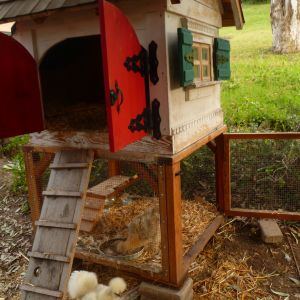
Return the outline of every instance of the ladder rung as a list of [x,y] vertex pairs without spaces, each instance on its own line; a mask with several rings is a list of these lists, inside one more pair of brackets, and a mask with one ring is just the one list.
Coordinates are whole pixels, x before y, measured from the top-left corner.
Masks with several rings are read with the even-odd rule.
[[89,166],[89,164],[87,163],[63,163],[57,164],[54,163],[50,164],[49,168],[52,169],[67,169],[84,168],[88,168]]
[[58,298],[62,298],[63,294],[61,291],[55,291],[39,287],[28,284],[25,284],[20,287],[23,291],[32,292],[39,294],[41,294]]
[[35,224],[36,226],[49,227],[57,228],[68,229],[77,229],[77,224],[73,223],[63,223],[51,221],[45,220],[38,220],[40,221],[36,221]]
[[51,196],[60,197],[58,196],[65,197],[82,197],[82,193],[80,192],[63,191],[45,191],[41,194],[43,194],[43,196]]
[[44,259],[52,260],[62,262],[68,263],[70,262],[70,258],[69,257],[53,254],[48,253],[34,252],[28,252],[28,256],[30,257]]

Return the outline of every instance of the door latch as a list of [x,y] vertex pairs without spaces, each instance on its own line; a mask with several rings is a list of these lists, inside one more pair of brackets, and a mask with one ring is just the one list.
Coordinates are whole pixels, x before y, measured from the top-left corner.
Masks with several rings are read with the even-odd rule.
[[117,105],[117,112],[120,113],[121,105],[123,104],[124,100],[124,98],[122,90],[119,88],[118,83],[116,80],[115,85],[115,90],[111,89],[110,92],[110,103],[113,107],[120,97],[120,100],[118,104]]

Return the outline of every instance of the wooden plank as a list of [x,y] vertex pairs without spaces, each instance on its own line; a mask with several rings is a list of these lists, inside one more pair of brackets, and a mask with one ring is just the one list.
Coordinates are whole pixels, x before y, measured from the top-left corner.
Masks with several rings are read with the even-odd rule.
[[159,199],[160,219],[161,241],[161,249],[162,269],[162,273],[166,281],[169,281],[169,255],[168,232],[168,226],[167,219],[168,221],[167,209],[166,188],[165,181],[166,179],[165,168],[163,165],[159,165],[161,166],[158,166],[158,193]]
[[140,264],[141,263],[137,263],[126,261],[117,260],[105,257],[97,254],[79,250],[77,249],[76,254],[75,252],[75,257],[89,263],[97,264],[117,269],[119,271],[127,273],[131,276],[135,276],[140,279],[144,279],[157,282],[165,283],[171,285],[165,279],[165,278],[161,273],[161,269],[156,267],[155,268],[151,267],[146,267],[142,268]]
[[42,203],[42,199],[41,194],[40,185],[35,175],[35,167],[33,159],[33,152],[24,147],[23,150],[23,154],[25,166],[26,179],[28,188],[28,200],[30,208],[31,218],[32,224],[35,231],[35,221],[39,219]]
[[215,162],[215,170],[216,176],[215,174],[216,184],[216,197],[217,207],[219,211],[224,212],[224,183],[227,184],[229,183],[225,183],[224,162],[224,154],[225,156],[224,149],[224,137],[225,136],[221,135],[215,139],[216,143]]
[[92,232],[95,226],[95,223],[93,222],[88,221],[83,219],[81,222],[80,227],[80,231],[87,232]]
[[[200,20],[206,23],[214,26],[218,28],[222,28],[222,22],[221,15],[218,8],[217,3],[210,1],[206,1],[205,5],[199,1],[195,1],[189,0],[191,1],[182,1],[180,4],[174,5],[169,1],[167,3],[167,11],[172,12],[178,15],[187,17],[192,18],[196,20]],[[208,7],[213,5],[215,7]]]
[[111,177],[115,176],[120,175],[120,162],[117,160],[109,160],[108,163],[108,176]]
[[52,169],[66,169],[83,168],[88,168],[88,163],[66,163],[62,164],[50,164],[49,168]]
[[244,24],[244,21],[242,9],[240,0],[231,0],[231,6],[233,13],[235,24],[236,28],[238,29],[242,29]]
[[231,139],[300,139],[300,132],[274,132],[272,133],[226,133],[224,134],[226,138]]
[[38,177],[40,177],[42,176],[49,166],[49,165],[53,159],[54,158],[54,154],[50,153],[44,153],[42,159],[36,164],[35,165],[35,170],[34,174]]
[[41,194],[44,196],[59,197],[81,197],[82,195],[82,193],[80,192],[62,191],[57,191],[51,190],[53,191],[47,190],[49,191],[45,191]]
[[223,177],[221,173],[222,179],[221,178],[223,185],[223,196],[224,210],[226,211],[230,210],[231,206],[231,172],[230,147],[230,143],[228,137],[229,136],[224,135],[223,146],[224,146],[223,161]]
[[289,212],[279,211],[263,210],[247,209],[233,208],[229,210],[225,210],[225,215],[230,216],[241,216],[258,218],[275,219],[283,220],[300,221],[300,213],[298,212]]
[[183,264],[186,272],[188,272],[188,270],[191,264],[196,258],[199,254],[202,251],[209,241],[214,235],[216,231],[224,221],[224,217],[221,215],[219,215],[212,221],[206,229],[203,234],[201,234],[197,241],[189,250],[185,255],[183,260]]
[[35,286],[29,285],[24,284],[19,288],[24,291],[37,293],[43,295],[51,296],[57,298],[62,298],[63,294],[63,293],[59,291],[55,291],[47,289],[41,288]]
[[77,229],[78,224],[69,223],[65,223],[53,222],[46,220],[39,220],[35,222],[35,225],[45,227],[59,228],[66,229]]
[[170,164],[179,162],[193,153],[205,145],[209,142],[213,140],[218,136],[223,133],[227,130],[227,126],[223,126],[208,135],[202,138],[185,149],[176,154],[172,156],[166,157],[168,156],[160,156],[159,161]]
[[[71,271],[79,227],[74,228],[74,224],[80,224],[82,210],[84,202],[85,192],[88,186],[89,177],[93,158],[92,152],[77,150],[72,152],[64,151],[56,154],[54,160],[54,164],[75,163],[88,163],[88,168],[84,169],[83,168],[70,170],[60,169],[51,171],[47,189],[53,191],[57,191],[66,190],[70,193],[76,193],[82,196],[71,200],[67,195],[57,196],[58,201],[54,201],[48,196],[45,197],[40,219],[42,225],[55,225],[52,227],[38,226],[32,249],[35,257],[31,257],[25,281],[26,282],[44,289],[65,291],[69,276]],[[23,293],[22,299],[30,299],[35,296],[31,293]],[[39,275],[34,275],[37,269],[40,269]],[[49,224],[52,222],[57,224]],[[69,259],[69,263],[65,262]],[[52,259],[49,263],[49,258]],[[68,227],[67,229],[61,227]]]
[[30,257],[44,259],[57,261],[69,263],[70,262],[70,258],[68,257],[54,254],[48,253],[34,252],[30,251],[29,253],[28,251],[28,256]]
[[165,175],[166,193],[167,215],[168,246],[169,254],[168,252],[169,264],[169,282],[179,287],[183,281],[185,277],[183,266],[183,253],[182,230],[182,221],[181,188],[180,167],[180,163],[175,163],[174,165],[165,165]]
[[43,132],[30,134],[30,141],[28,146],[41,150],[47,148],[52,152],[64,150],[81,149],[88,149],[97,151],[102,158],[119,159],[117,158],[135,157],[135,159],[142,157],[152,162],[160,154],[172,155],[171,138],[169,137],[164,137],[159,140],[152,139],[149,135],[129,145],[122,150],[112,154],[109,149],[109,143],[108,134],[103,132],[97,131],[84,132],[76,131],[41,131]]
[[105,199],[111,197],[115,195],[130,185],[138,179],[137,175],[131,177],[119,175],[118,176],[114,176],[89,189],[87,192],[87,196],[101,199]]
[[95,222],[99,221],[100,217],[101,217],[102,211],[100,210],[90,209],[85,207],[83,212],[82,219],[85,220],[93,222]]
[[[85,160],[90,163],[89,167],[88,169],[84,169],[80,181],[79,190],[82,194],[82,200],[80,199],[77,200],[77,203],[73,217],[73,223],[77,223],[81,220],[84,207],[84,200],[86,197],[86,192],[88,187],[92,164],[94,156],[94,152],[89,150],[86,155]],[[70,265],[65,265],[63,269],[62,276],[65,280],[61,280],[60,285],[60,290],[66,291],[67,285],[72,269],[72,265],[76,249],[77,239],[79,232],[79,225],[77,230],[71,232],[68,244],[66,251],[66,256],[70,256],[71,260]]]
[[208,141],[207,145],[210,150],[214,153],[216,153],[217,149],[216,148],[217,146],[215,141],[213,140],[209,142]]
[[102,208],[103,206],[104,208],[105,201],[102,199],[98,199],[87,196],[85,202],[85,208],[93,209],[97,209],[98,210]]

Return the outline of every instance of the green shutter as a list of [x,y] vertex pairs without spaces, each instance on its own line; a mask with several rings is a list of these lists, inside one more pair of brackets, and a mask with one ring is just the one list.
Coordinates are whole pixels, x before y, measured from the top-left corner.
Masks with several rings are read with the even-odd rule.
[[214,70],[215,80],[229,80],[230,78],[231,73],[230,66],[230,44],[228,40],[221,39],[219,38],[215,38],[214,43]]
[[178,34],[178,47],[179,53],[180,75],[180,80],[181,86],[185,87],[192,84],[194,79],[193,60],[193,51],[192,47],[193,43],[193,37],[191,31],[188,30],[184,28],[178,28],[177,32]]

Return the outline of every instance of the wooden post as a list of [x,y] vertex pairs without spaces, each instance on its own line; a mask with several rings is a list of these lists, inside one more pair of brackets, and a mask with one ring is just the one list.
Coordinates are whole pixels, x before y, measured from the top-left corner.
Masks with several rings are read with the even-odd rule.
[[220,212],[224,212],[224,182],[225,178],[224,169],[224,135],[222,134],[215,139],[216,143],[215,162],[216,189],[216,193],[217,207]]
[[180,164],[180,162],[173,163],[175,164],[165,166],[166,190],[167,219],[168,240],[169,256],[169,276],[170,284],[178,287],[182,284],[185,275],[183,271],[183,253],[182,230],[182,220],[181,222],[182,214],[181,191]]
[[230,210],[231,208],[231,179],[230,152],[230,141],[227,135],[223,135],[224,137],[224,160],[223,164],[224,170],[223,169],[224,179],[224,211],[226,212]]
[[33,156],[33,151],[24,147],[23,152],[25,167],[26,176],[28,188],[28,200],[30,208],[32,225],[35,231],[35,223],[39,218],[41,210],[42,202],[42,197],[40,187],[40,183],[35,174],[35,166]]
[[108,173],[109,177],[114,177],[112,176],[120,175],[120,164],[118,160],[109,160],[108,163]]
[[168,217],[167,213],[166,192],[166,187],[165,182],[166,178],[165,173],[165,169],[163,165],[159,165],[158,168],[158,189],[160,216],[161,243],[162,268],[162,276],[167,279],[166,280],[168,283],[169,279],[169,253],[168,232],[168,221],[167,223]]

